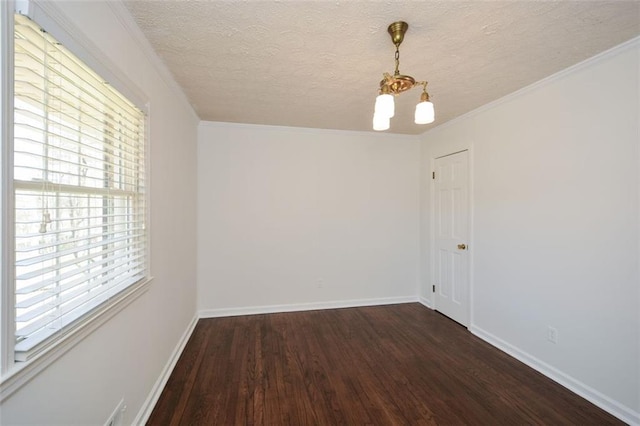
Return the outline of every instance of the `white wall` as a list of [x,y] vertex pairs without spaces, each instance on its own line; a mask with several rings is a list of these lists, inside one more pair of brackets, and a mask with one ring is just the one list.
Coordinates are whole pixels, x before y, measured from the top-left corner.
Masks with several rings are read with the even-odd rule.
[[57,8],[63,17],[73,23],[83,33],[73,35],[81,39],[86,38],[101,48],[109,60],[118,66],[148,99],[150,104],[151,222],[150,231],[152,256],[151,260],[153,280],[149,290],[2,403],[0,410],[0,423],[4,425],[17,424],[103,424],[123,397],[127,406],[123,424],[131,424],[161,373],[177,343],[192,319],[196,310],[196,163],[197,119],[192,110],[159,72],[155,63],[150,60],[126,28],[128,20],[114,12],[119,7],[105,2],[80,2],[56,2]]
[[[473,259],[473,313],[471,330],[508,350],[630,421],[640,422],[640,353],[639,196],[640,42],[631,43],[424,134],[422,148],[424,225],[429,223],[428,201],[430,196],[429,164],[432,158],[466,148],[472,147],[474,226],[471,248]],[[548,325],[558,329],[558,344],[552,344],[545,339]],[[429,238],[424,226],[422,264],[429,260]],[[421,296],[430,298],[430,280],[427,272],[423,278]]]
[[338,301],[345,305],[402,300],[415,300],[418,286],[419,220],[419,138],[395,135],[202,122],[199,129],[198,163],[198,307],[206,315],[262,311],[278,305],[277,310],[293,309],[291,305],[332,306],[331,302]]

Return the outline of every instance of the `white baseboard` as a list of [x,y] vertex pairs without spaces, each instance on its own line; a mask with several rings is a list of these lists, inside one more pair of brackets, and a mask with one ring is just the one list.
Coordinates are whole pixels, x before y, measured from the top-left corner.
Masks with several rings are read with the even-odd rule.
[[404,296],[402,297],[381,298],[369,299],[357,299],[342,301],[335,301],[319,302],[296,304],[273,305],[246,307],[209,309],[200,310],[198,313],[200,318],[210,318],[230,316],[250,315],[259,314],[289,312],[317,310],[356,307],[382,305],[396,304],[418,302],[417,296]]
[[546,376],[616,417],[632,426],[640,426],[640,413],[613,400],[605,395],[568,375],[486,331],[472,324],[469,331],[483,340],[515,358]]
[[434,309],[433,303],[432,300],[427,299],[422,296],[420,296],[418,301],[427,308]]
[[132,424],[135,425],[145,425],[149,418],[168,380],[189,339],[191,336],[199,319],[196,314],[190,322],[187,328],[181,337],[151,391],[138,413]]

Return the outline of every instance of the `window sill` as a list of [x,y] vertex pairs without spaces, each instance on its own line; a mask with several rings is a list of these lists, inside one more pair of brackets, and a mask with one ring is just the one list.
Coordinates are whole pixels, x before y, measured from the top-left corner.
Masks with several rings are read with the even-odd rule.
[[153,278],[149,277],[130,287],[126,290],[114,297],[114,299],[95,310],[82,323],[70,330],[65,336],[29,361],[15,363],[5,376],[0,379],[0,403],[6,399],[68,351],[120,311],[147,291]]

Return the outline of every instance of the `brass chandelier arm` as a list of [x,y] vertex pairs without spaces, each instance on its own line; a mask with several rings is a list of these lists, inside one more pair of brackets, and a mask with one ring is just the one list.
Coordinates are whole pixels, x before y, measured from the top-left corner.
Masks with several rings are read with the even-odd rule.
[[427,81],[416,81],[412,78],[414,77],[397,74],[391,75],[385,72],[383,75],[383,80],[381,80],[379,89],[380,93],[390,93],[396,95],[414,88],[417,86],[423,86],[423,90],[426,92]]

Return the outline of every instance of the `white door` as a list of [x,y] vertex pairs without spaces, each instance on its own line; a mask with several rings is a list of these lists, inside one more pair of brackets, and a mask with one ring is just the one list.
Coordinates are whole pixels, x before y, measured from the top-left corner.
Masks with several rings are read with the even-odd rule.
[[465,326],[469,326],[469,282],[468,261],[469,209],[469,190],[468,151],[456,153],[436,159],[433,177],[434,187],[434,209],[433,213],[434,227],[434,250],[432,251],[434,271],[433,280],[434,301],[435,309]]

